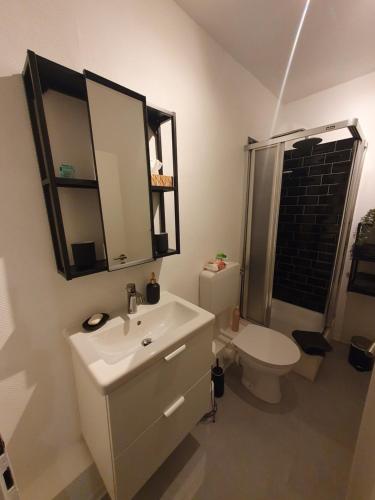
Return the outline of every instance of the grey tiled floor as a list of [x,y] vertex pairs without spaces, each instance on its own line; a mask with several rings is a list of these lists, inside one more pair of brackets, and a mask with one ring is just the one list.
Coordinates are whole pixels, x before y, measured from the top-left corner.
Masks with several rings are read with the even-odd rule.
[[268,405],[251,396],[240,384],[240,368],[233,366],[226,372],[226,388],[224,397],[218,401],[219,407],[216,424],[198,424],[192,433],[179,446],[136,496],[137,500],[343,500],[362,411],[369,380],[369,373],[357,373],[346,361],[348,347],[335,343],[333,352],[328,355],[314,384],[293,373],[287,375],[282,382],[283,399],[280,405]]

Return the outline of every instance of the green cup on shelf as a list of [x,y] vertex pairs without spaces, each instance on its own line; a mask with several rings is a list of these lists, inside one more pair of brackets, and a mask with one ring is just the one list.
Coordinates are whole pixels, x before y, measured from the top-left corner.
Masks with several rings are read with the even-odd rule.
[[67,163],[63,162],[63,164],[62,162],[59,169],[60,171],[60,176],[64,178],[73,178],[75,173],[75,168],[71,165]]

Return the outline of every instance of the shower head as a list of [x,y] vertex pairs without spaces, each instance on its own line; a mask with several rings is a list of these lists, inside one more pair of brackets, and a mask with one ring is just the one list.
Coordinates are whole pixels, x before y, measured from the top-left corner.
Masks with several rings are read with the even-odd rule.
[[293,144],[293,148],[294,148],[301,151],[308,151],[312,149],[312,147],[317,145],[322,142],[322,139],[317,137],[312,137],[314,138],[308,138],[298,141]]

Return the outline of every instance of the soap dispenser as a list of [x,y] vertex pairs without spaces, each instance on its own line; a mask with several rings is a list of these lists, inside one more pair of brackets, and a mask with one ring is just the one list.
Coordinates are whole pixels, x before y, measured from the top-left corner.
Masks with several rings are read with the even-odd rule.
[[150,282],[147,284],[146,289],[146,294],[147,302],[150,304],[155,304],[159,302],[160,298],[160,285],[158,284],[156,280],[155,274],[156,273],[152,272]]

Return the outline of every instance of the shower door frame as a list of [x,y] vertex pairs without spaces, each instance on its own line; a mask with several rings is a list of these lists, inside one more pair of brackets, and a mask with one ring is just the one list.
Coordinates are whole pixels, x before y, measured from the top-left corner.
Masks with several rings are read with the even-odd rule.
[[243,261],[241,269],[241,316],[247,315],[248,311],[248,288],[243,285],[249,281],[250,255],[251,239],[251,226],[253,207],[253,198],[255,167],[255,152],[270,149],[276,148],[275,165],[275,172],[273,176],[272,197],[269,217],[267,226],[267,247],[265,251],[265,258],[266,260],[264,281],[266,288],[263,299],[264,303],[263,319],[258,323],[268,325],[271,318],[272,295],[276,244],[279,210],[279,203],[276,201],[280,199],[281,190],[284,148],[285,144],[282,141],[274,144],[261,146],[254,149],[254,154],[249,154],[246,187],[245,204],[247,200],[244,219],[244,229],[243,236],[244,240],[243,253]]
[[326,305],[324,314],[325,322],[324,332],[327,336],[334,327],[338,302],[344,271],[348,247],[350,238],[355,206],[359,189],[364,159],[367,148],[367,142],[364,138],[355,140],[352,163],[344,205],[340,231],[330,285],[326,301]]
[[[323,331],[328,332],[334,325],[337,302],[341,286],[354,212],[359,186],[364,158],[367,147],[367,143],[360,126],[357,118],[333,123],[323,126],[295,132],[263,141],[245,145],[244,149],[248,155],[248,163],[245,187],[245,215],[243,219],[243,250],[241,270],[241,316],[247,320],[252,320],[246,316],[247,308],[247,293],[246,284],[249,274],[249,257],[250,249],[249,234],[251,234],[251,208],[253,203],[252,180],[255,151],[269,147],[279,145],[280,150],[284,151],[285,143],[291,141],[342,129],[348,129],[355,140],[352,162],[343,212],[333,269],[327,296],[325,310],[323,314],[325,327]],[[271,247],[273,254],[268,256],[271,261],[267,264],[270,272],[272,268],[272,276],[265,276],[268,287],[265,306],[267,311],[263,325],[269,326],[271,310],[273,279],[273,272],[275,260],[276,242],[275,235]],[[273,229],[274,235],[277,233],[279,206],[274,198],[272,202],[275,225]],[[279,187],[274,194],[278,194],[279,201],[280,199],[282,168],[282,162],[279,178]]]

